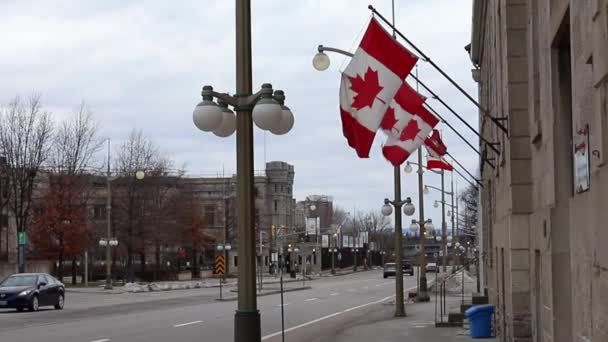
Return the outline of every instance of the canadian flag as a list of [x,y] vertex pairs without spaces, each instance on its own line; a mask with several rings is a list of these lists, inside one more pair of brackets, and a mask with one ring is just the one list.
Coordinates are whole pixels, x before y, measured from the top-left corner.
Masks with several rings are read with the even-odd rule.
[[423,107],[425,97],[416,92],[405,82],[404,82],[391,102],[380,125],[388,137],[388,138],[382,149],[384,157],[395,166],[401,165],[412,153],[422,145],[434,126],[438,125],[439,119]]
[[340,107],[343,133],[351,147],[355,149],[359,158],[367,158],[377,130],[390,102],[418,59],[388,34],[376,20],[372,18],[360,44],[350,62],[342,74],[340,90]]
[[427,168],[432,169],[442,169],[448,171],[453,171],[453,166],[443,159],[443,157],[447,152],[447,148],[441,139],[440,134],[438,130],[434,129],[432,135],[425,140],[424,143],[426,147],[429,154],[427,157]]

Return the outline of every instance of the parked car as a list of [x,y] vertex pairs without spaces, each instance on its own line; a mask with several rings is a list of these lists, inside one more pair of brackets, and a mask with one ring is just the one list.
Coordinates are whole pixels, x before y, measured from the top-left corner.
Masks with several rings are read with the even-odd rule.
[[5,308],[14,308],[22,312],[26,307],[31,311],[38,311],[41,306],[54,306],[54,308],[59,310],[63,309],[65,300],[65,285],[50,275],[45,273],[24,273],[22,274],[15,274],[8,277],[0,283],[0,309]]
[[436,263],[427,263],[426,267],[426,271],[429,272],[438,272],[439,270]]
[[402,265],[403,272],[404,274],[408,274],[411,276],[415,275],[414,274],[414,270],[413,267],[411,263],[403,261],[403,267]]
[[386,278],[389,276],[395,276],[396,274],[396,264],[394,263],[385,263],[383,273],[383,277]]

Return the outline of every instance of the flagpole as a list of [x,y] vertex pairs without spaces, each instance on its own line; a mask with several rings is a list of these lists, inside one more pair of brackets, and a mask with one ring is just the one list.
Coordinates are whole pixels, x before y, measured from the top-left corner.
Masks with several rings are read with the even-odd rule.
[[[406,316],[404,304],[403,268],[402,270],[403,256],[403,247],[402,216],[401,207],[397,206],[395,212],[395,254],[396,258],[395,262],[396,266],[396,281],[395,285],[396,293],[396,298],[395,317],[401,317]],[[394,166],[394,203],[401,203],[401,187],[400,166]],[[392,0],[392,11],[393,27],[395,22],[395,5],[394,0]],[[395,31],[393,28],[393,38],[396,39]]]
[[422,58],[430,64],[451,83],[480,110],[481,110],[484,115],[490,118],[490,120],[506,134],[509,132],[504,125],[500,123],[498,118],[494,117],[488,113],[487,109],[483,108],[480,104],[446,73],[429,57],[423,52],[395,27],[394,23],[392,24],[381,14],[371,5],[367,6],[375,16],[376,15],[388,25],[392,27],[393,31],[406,41],[406,43],[412,47]]
[[474,133],[484,142],[492,148],[496,153],[500,153],[498,149],[494,146],[495,144],[488,141],[478,132],[463,118],[457,113],[446,103],[434,92],[431,89],[418,79],[417,75],[414,75],[410,73],[409,77],[410,76],[419,84],[432,95],[433,98],[436,99],[450,111]]
[[[417,301],[422,302],[426,302],[430,300],[427,290],[426,265],[425,238],[425,223],[426,221],[424,215],[423,174],[422,161],[422,145],[418,149],[418,183],[419,205],[419,211],[420,215],[419,217],[420,235],[419,239],[420,243],[420,263],[419,267],[420,271],[420,282],[417,297]],[[416,87],[417,92],[419,92],[418,81]],[[416,76],[418,73],[418,66],[416,66]]]

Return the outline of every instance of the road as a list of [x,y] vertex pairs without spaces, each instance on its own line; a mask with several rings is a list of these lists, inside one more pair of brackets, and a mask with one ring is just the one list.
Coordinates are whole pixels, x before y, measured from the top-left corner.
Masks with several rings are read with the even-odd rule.
[[[142,294],[129,294],[122,298],[115,295],[99,295],[98,304],[88,301],[87,307],[79,302],[86,301],[84,294],[70,294],[66,301],[66,308],[61,311],[49,309],[35,313],[8,311],[0,311],[0,341],[23,342],[41,341],[50,342],[110,342],[127,341],[131,342],[178,341],[233,341],[233,319],[237,302],[216,302],[217,289],[199,289],[190,296],[163,298],[167,293],[154,293],[158,298],[135,301],[128,300]],[[365,318],[368,312],[378,305],[388,305],[394,294],[394,278],[383,279],[381,271],[368,271],[343,276],[322,278],[309,283],[313,289],[284,293],[284,305],[286,336],[289,341],[322,341],[324,335],[334,334],[336,329]],[[261,312],[263,341],[281,341],[281,307],[279,295],[271,295],[258,298],[258,305]],[[415,277],[405,276],[405,289],[415,287]]]

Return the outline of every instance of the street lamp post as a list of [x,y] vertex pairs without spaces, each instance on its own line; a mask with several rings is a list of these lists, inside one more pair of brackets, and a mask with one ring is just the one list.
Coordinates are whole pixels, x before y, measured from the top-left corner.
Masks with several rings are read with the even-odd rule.
[[[417,301],[424,302],[430,301],[430,297],[428,294],[426,272],[426,254],[424,245],[425,243],[425,226],[421,224],[420,231],[420,246],[421,250],[420,259],[420,275],[419,288],[417,296]],[[418,177],[419,207],[419,221],[424,223],[424,215],[423,180],[422,153],[421,147],[418,150],[418,171],[417,169]],[[412,168],[409,162],[405,165],[405,173],[412,173]]]
[[336,249],[337,243],[337,233],[334,233],[333,237],[334,244],[333,242],[333,247],[330,246],[331,252],[331,274],[335,275],[336,274],[335,267],[335,254],[337,251],[337,247]]
[[112,281],[111,266],[112,268],[111,257],[111,251],[112,243],[115,243],[114,247],[118,245],[118,241],[111,238],[112,234],[111,228],[112,224],[111,221],[112,217],[111,210],[112,209],[111,202],[112,193],[111,184],[111,147],[110,149],[111,144],[110,139],[107,139],[107,154],[107,165],[106,184],[107,188],[106,203],[106,239],[101,239],[99,242],[100,246],[106,246],[106,281],[104,289],[109,290],[113,289]]
[[[237,200],[238,246],[240,262],[238,276],[238,295],[234,329],[234,342],[261,342],[260,312],[257,307],[256,286],[256,256],[253,218],[254,214],[253,129],[253,122],[260,128],[279,135],[287,133],[293,126],[293,115],[287,106],[282,105],[285,98],[284,93],[278,90],[273,93],[271,84],[264,84],[261,90],[253,95],[252,91],[251,32],[251,7],[250,0],[236,0],[236,94],[232,96],[215,92],[211,86],[205,86],[202,91],[203,101],[194,109],[193,120],[198,128],[222,137],[230,136],[236,128],[237,140]],[[237,113],[236,117],[226,106],[231,104]],[[214,97],[221,101],[221,108],[212,101]]]
[[[401,202],[401,183],[399,166],[394,167],[394,184],[395,198],[393,202],[385,200],[385,204],[392,213],[389,203],[393,203],[397,209],[395,216],[395,239],[397,256],[396,265],[396,311],[395,316],[405,316],[403,304],[403,289],[402,264],[402,227],[400,207],[406,202]],[[313,67],[317,70],[321,71],[325,70],[329,67],[330,63],[329,57],[323,51],[332,51],[346,56],[353,57],[354,55],[350,52],[335,48],[318,45],[318,52],[313,59]],[[411,201],[408,197],[409,203],[411,206],[412,212],[409,216],[413,215],[414,207],[411,203]],[[421,151],[419,148],[419,160],[421,163]],[[426,278],[424,278],[425,284],[425,294],[426,292]],[[422,201],[422,197],[419,199]],[[383,206],[383,212],[385,210]],[[428,294],[425,296],[428,298]]]
[[401,200],[400,180],[399,173],[400,172],[399,168],[395,168],[395,200],[391,201],[389,199],[385,199],[381,211],[384,216],[390,216],[393,211],[393,205],[395,208],[395,237],[396,289],[396,309],[395,316],[405,316],[405,311],[403,302],[404,298],[403,277],[402,261],[403,257],[403,251],[402,240],[403,236],[402,229],[402,224],[401,207],[403,207],[403,211],[406,216],[411,216],[415,213],[415,208],[411,201],[411,198],[407,197],[405,200]]
[[[106,248],[106,283],[104,289],[108,290],[112,290],[112,285],[111,262],[111,248],[118,246],[118,241],[116,238],[108,236],[107,238],[101,238],[99,241],[99,245]],[[110,234],[112,233],[107,233]]]
[[[437,190],[441,192],[442,214],[442,242],[443,240],[442,246],[443,258],[442,262],[443,266],[443,271],[446,272],[447,270],[447,250],[446,246],[447,238],[447,224],[445,218],[445,208],[446,204],[445,199],[445,193],[451,196],[453,201],[453,193],[445,191],[444,178],[444,170],[440,170],[441,180],[441,188],[437,188],[433,186],[429,185],[425,185],[424,194],[428,193],[429,188]],[[437,200],[434,205],[435,208],[438,207]],[[450,212],[448,210],[448,216],[450,216]],[[453,217],[452,222],[453,224]]]
[[[426,287],[426,257],[426,253],[424,247],[423,248],[428,232],[429,237],[434,230],[434,226],[431,219],[428,219],[424,221],[417,220],[413,220],[410,229],[414,232],[420,229],[420,234],[419,243],[421,247],[419,252],[421,253],[419,257],[420,263],[420,277],[419,281],[418,290],[417,301],[421,302],[430,301]],[[426,299],[424,296],[426,293]]]
[[[313,217],[315,221],[315,249],[321,251],[323,250],[320,247],[320,232],[318,220],[317,206],[315,204],[311,204],[309,207],[310,211],[314,213]],[[321,260],[316,260],[316,254],[314,260],[315,261],[317,261],[321,264],[323,264]],[[322,258],[322,253],[320,253],[320,259]],[[315,268],[316,266],[316,262],[315,263]],[[318,268],[321,269],[321,267]]]

